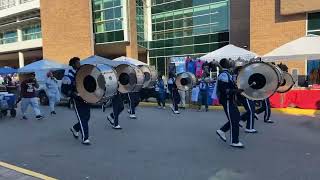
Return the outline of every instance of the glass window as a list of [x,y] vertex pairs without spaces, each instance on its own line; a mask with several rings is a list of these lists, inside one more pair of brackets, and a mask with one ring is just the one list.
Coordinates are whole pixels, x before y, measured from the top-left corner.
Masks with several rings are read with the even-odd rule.
[[194,46],[185,46],[184,49],[184,54],[194,54]]
[[210,15],[205,15],[203,16],[198,16],[193,18],[193,25],[196,26],[196,25],[209,24],[210,22]]
[[[22,31],[22,39],[23,41],[37,39],[42,38],[41,32],[41,28],[40,24],[33,24],[35,25],[31,25],[23,28]],[[16,34],[15,32],[14,34]]]
[[209,44],[205,44],[207,45],[198,45],[194,47],[195,54],[196,53],[208,53],[209,51]]
[[113,9],[108,9],[104,11],[104,20],[109,20],[114,18],[114,16]]
[[114,18],[118,18],[122,17],[122,7],[118,7],[114,8]]
[[194,44],[194,37],[185,37],[184,40],[184,45],[190,45]]
[[194,43],[197,44],[209,43],[210,42],[209,35],[200,35],[202,36],[198,36],[194,37]]
[[115,20],[115,28],[113,29],[117,30],[122,29],[122,20]]
[[174,12],[174,19],[179,19],[183,18],[183,11],[182,10]]
[[318,13],[312,13],[308,14],[308,30],[320,30],[320,12]]
[[103,0],[103,3],[104,9],[108,8],[113,7],[113,0]]
[[194,8],[194,14],[193,12],[194,16],[202,15],[209,14],[210,14],[210,6],[200,6],[202,7],[198,7]]
[[208,34],[210,33],[210,26],[208,25],[204,26],[200,26],[196,27],[193,28],[193,35]]
[[124,39],[124,31],[115,31],[114,34],[114,40],[117,41],[123,41]]
[[175,20],[174,23],[174,28],[182,28],[183,26],[183,20],[181,19],[179,20]]
[[114,0],[114,6],[121,6],[121,0]]
[[100,0],[95,0],[93,3],[93,9],[96,10],[101,10],[102,8],[102,1]]
[[169,22],[165,22],[165,28],[166,30],[171,29],[173,29],[173,21],[167,21]]
[[105,30],[108,31],[112,31],[116,28],[114,26],[114,21],[109,21],[105,23]]

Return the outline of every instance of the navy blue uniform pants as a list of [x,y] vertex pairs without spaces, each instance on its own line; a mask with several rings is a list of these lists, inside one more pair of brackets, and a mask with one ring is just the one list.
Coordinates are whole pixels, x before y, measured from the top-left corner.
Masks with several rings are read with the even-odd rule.
[[82,135],[82,140],[84,141],[88,139],[89,137],[89,130],[88,123],[90,119],[90,105],[86,103],[82,100],[78,99],[73,99],[74,108],[78,121],[73,127],[75,131],[79,132],[80,131]]
[[112,97],[112,105],[113,111],[110,115],[114,120],[114,126],[117,126],[119,124],[119,120],[118,118],[121,113],[124,109],[123,100],[120,93],[117,94]]
[[268,121],[270,119],[271,113],[270,101],[268,97],[267,99],[261,101],[262,107],[256,110],[257,115],[258,114],[262,114],[260,113],[265,112],[264,115],[264,121]]
[[244,97],[243,97],[239,98],[239,99],[241,103],[244,107],[246,111],[246,112],[241,115],[241,120],[243,121],[247,121],[246,128],[249,129],[254,129],[254,124],[255,108],[255,102]]
[[135,114],[135,110],[138,105],[139,105],[140,101],[140,93],[138,92],[132,92],[127,94],[128,98],[128,102],[129,106],[130,114]]
[[238,143],[239,141],[239,129],[240,113],[237,106],[234,101],[225,99],[220,99],[220,103],[221,103],[227,116],[228,120],[228,122],[219,130],[223,130],[221,131],[226,132],[230,130],[230,133],[231,143]]

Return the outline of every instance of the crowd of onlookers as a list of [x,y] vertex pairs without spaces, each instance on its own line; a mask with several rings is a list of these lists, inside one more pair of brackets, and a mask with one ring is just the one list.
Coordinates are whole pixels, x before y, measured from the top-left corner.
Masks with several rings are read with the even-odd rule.
[[18,78],[18,74],[14,73],[16,74],[0,75],[0,85],[4,85],[11,86],[17,85],[19,82]]

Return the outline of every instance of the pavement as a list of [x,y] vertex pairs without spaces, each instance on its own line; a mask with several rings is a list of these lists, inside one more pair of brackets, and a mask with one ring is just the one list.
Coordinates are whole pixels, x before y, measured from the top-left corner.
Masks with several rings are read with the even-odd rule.
[[[0,147],[0,161],[14,166],[11,170],[0,165],[0,179],[11,180],[3,175],[5,171],[19,174],[22,168],[29,170],[35,173],[29,173],[28,177],[38,173],[42,175],[39,179],[47,179],[51,178],[71,180],[223,180],[318,180],[320,176],[319,166],[320,158],[320,120],[316,117],[283,115],[277,112],[273,113],[272,118],[276,124],[266,124],[261,120],[256,121],[256,129],[260,132],[257,134],[246,134],[242,128],[240,132],[240,140],[246,145],[245,149],[236,149],[223,142],[216,136],[215,131],[226,122],[226,116],[222,110],[212,110],[208,112],[198,112],[192,109],[182,110],[180,115],[174,115],[169,108],[165,110],[154,107],[138,107],[137,112],[138,119],[134,120],[128,118],[126,110],[120,115],[120,125],[124,128],[120,130],[113,130],[106,122],[106,116],[110,109],[105,114],[98,108],[92,109],[90,125],[91,146],[83,146],[79,140],[75,140],[68,129],[77,121],[74,112],[64,107],[57,107],[57,115],[48,117],[40,121],[35,120],[31,111],[27,121],[19,120],[20,114],[14,119],[8,117],[0,120],[0,130],[2,137]],[[48,114],[48,107],[42,107],[43,114]]]

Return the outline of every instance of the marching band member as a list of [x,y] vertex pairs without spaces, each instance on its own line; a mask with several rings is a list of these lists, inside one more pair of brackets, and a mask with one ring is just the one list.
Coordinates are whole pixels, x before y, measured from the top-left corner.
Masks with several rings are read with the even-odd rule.
[[124,107],[122,95],[118,90],[117,92],[112,98],[112,106],[113,112],[110,113],[107,117],[107,119],[111,125],[113,129],[119,130],[122,129],[119,124],[119,116],[124,109]]
[[178,107],[178,105],[180,101],[180,97],[177,86],[175,82],[175,78],[174,74],[170,73],[169,75],[168,84],[168,89],[171,96],[172,101],[172,105],[171,108],[175,115],[176,114],[180,114]]
[[159,75],[157,80],[155,89],[157,96],[157,101],[159,110],[161,108],[165,109],[165,101],[166,91],[165,87],[164,82],[161,75]]
[[274,123],[274,121],[270,120],[271,112],[270,102],[269,98],[266,99],[261,101],[262,105],[262,107],[256,110],[257,115],[258,114],[262,114],[260,113],[265,112],[264,115],[264,122],[267,123]]
[[255,129],[254,130],[255,113],[255,102],[247,98],[240,94],[238,94],[237,98],[240,103],[242,104],[246,111],[246,112],[241,115],[241,120],[247,122],[246,125],[245,132],[248,133],[255,133],[259,132]]
[[218,77],[217,88],[217,94],[219,98],[220,103],[222,104],[225,112],[229,121],[223,126],[218,130],[216,132],[221,139],[226,142],[226,137],[225,133],[230,130],[231,135],[230,136],[231,144],[229,144],[233,147],[242,148],[245,146],[239,141],[239,129],[240,113],[236,104],[235,100],[235,96],[237,93],[241,93],[243,90],[237,88],[232,76],[229,71],[231,67],[230,63],[227,59],[223,59],[220,61],[220,65],[223,69],[223,70]]
[[73,103],[75,112],[77,117],[78,121],[74,126],[70,128],[70,130],[75,138],[78,139],[80,131],[82,135],[82,144],[86,145],[90,145],[89,134],[89,128],[88,123],[90,119],[90,105],[86,102],[79,96],[77,91],[76,88],[75,75],[77,70],[79,70],[80,66],[80,60],[78,57],[74,57],[70,59],[69,64],[69,66],[73,67],[68,72],[68,74],[63,77],[62,84],[61,88],[63,93],[67,96],[71,98],[71,102]]
[[[251,100],[250,100],[244,96],[240,94],[237,94],[237,100],[242,104],[246,111],[246,112],[241,115],[241,120],[247,122],[246,125],[245,132],[248,133],[257,133],[257,130],[254,129],[255,111],[255,102]],[[234,81],[236,81],[237,76],[242,66],[241,62],[237,63],[239,64],[236,63],[236,67],[237,66],[234,71],[235,77]]]
[[140,92],[129,92],[131,93],[127,93],[128,103],[129,107],[128,111],[129,115],[129,118],[134,119],[136,119],[137,118],[135,112],[136,107],[139,105],[140,101]]

